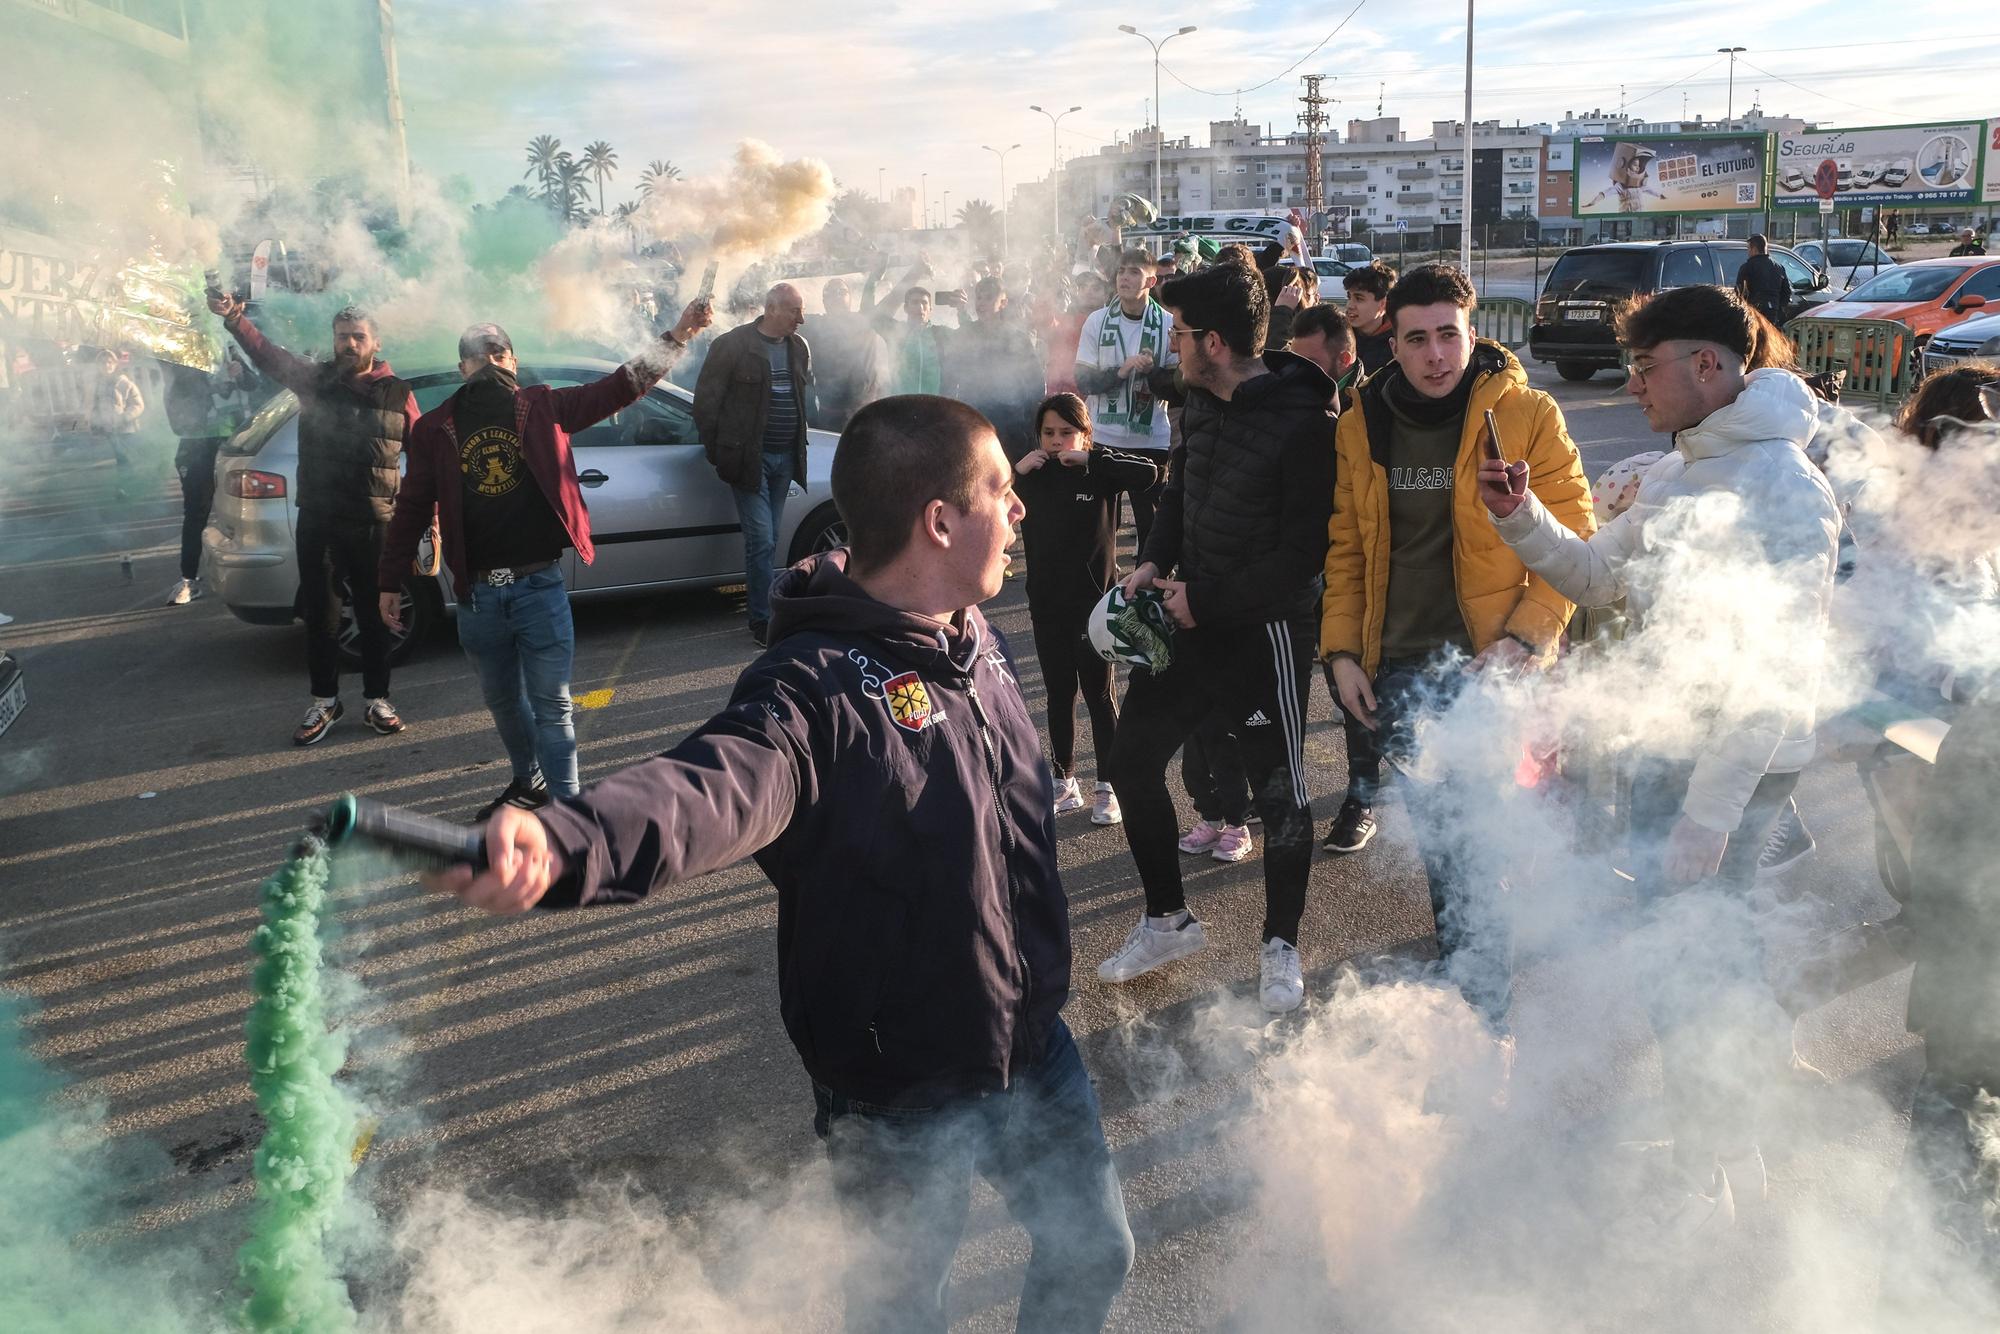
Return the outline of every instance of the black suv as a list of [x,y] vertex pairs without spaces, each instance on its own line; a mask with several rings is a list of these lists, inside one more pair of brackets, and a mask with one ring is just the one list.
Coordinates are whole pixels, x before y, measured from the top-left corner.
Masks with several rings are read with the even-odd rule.
[[[1570,249],[1556,261],[1544,284],[1528,339],[1531,357],[1540,362],[1553,362],[1564,380],[1587,380],[1599,369],[1619,367],[1622,355],[1614,331],[1615,310],[1628,299],[1672,288],[1708,284],[1732,287],[1749,252],[1745,241],[1695,240],[1685,241],[1609,243]],[[1791,280],[1793,299],[1783,314],[1787,321],[1826,301],[1827,277],[1790,250],[1773,245],[1769,253]]]

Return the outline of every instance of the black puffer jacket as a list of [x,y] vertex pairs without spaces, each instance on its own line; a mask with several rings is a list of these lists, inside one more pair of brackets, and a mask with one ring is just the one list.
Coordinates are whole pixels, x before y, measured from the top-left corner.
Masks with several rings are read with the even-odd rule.
[[1262,356],[1268,373],[1241,383],[1227,402],[1202,388],[1187,388],[1182,420],[1182,444],[1173,451],[1168,482],[1141,559],[1188,582],[1188,605],[1198,628],[1250,624],[1314,616],[1333,500],[1335,418],[1333,381],[1315,363],[1287,351],[1271,351]]
[[542,901],[545,908],[628,901],[751,855],[778,889],[779,992],[783,1021],[812,1078],[847,1097],[889,1106],[931,1106],[938,1098],[1006,1089],[1016,1062],[1039,1056],[1068,993],[1071,958],[1067,905],[1056,865],[1051,780],[1005,644],[973,607],[947,625],[885,606],[844,574],[845,551],[832,551],[781,574],[773,589],[772,647],[740,677],[728,707],[667,753],[616,773],[539,813],[572,870]]

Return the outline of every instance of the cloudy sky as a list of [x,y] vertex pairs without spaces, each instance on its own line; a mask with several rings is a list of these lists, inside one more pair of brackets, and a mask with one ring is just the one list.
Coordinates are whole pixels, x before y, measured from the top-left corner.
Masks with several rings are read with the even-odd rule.
[[[434,174],[467,176],[483,195],[521,180],[524,142],[546,131],[573,149],[600,137],[617,147],[623,166],[609,197],[626,197],[648,159],[669,158],[690,173],[714,171],[741,137],[762,137],[786,155],[822,157],[846,186],[926,185],[931,202],[999,196],[995,157],[980,146],[1023,145],[1008,158],[1009,183],[1045,176],[1051,160],[1050,123],[1027,106],[1084,107],[1062,123],[1063,156],[1087,153],[1142,124],[1152,91],[1151,50],[1119,23],[1159,35],[1191,22],[1198,29],[1165,47],[1162,98],[1166,133],[1206,142],[1207,123],[1236,109],[1282,133],[1296,125],[1299,72],[1330,75],[1334,124],[1381,109],[1417,134],[1457,111],[1462,94],[1465,10],[1455,3],[1334,0],[1331,5],[1232,0],[1142,6],[1093,0],[1007,0],[995,5],[916,0],[642,3],[638,0],[398,1],[399,50],[415,155]],[[1772,0],[1755,7],[1689,0],[1607,6],[1563,0],[1478,0],[1475,117],[1549,122],[1570,111],[1624,105],[1651,119],[1726,111],[1729,44],[1749,48],[1736,64],[1736,102],[1844,127],[2000,115],[2000,24],[1990,6],[1942,0]]]

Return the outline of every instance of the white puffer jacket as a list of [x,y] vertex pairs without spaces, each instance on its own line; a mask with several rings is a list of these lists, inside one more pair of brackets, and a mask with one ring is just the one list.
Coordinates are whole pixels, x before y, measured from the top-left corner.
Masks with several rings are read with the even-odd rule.
[[[1627,584],[1627,564],[1653,550],[1645,531],[1670,506],[1706,492],[1725,492],[1741,501],[1741,531],[1756,535],[1803,597],[1817,601],[1822,629],[1837,560],[1840,513],[1832,489],[1804,452],[1817,427],[1816,399],[1801,379],[1785,370],[1753,371],[1741,396],[1675,437],[1675,448],[1647,471],[1632,506],[1585,542],[1560,524],[1532,496],[1509,517],[1494,520],[1495,528],[1526,565],[1580,606],[1601,606],[1627,597],[1630,614],[1643,623],[1647,605],[1645,580]],[[1814,748],[1816,685],[1809,683],[1788,693],[1784,715],[1758,719],[1710,740],[1698,757],[1683,809],[1688,818],[1714,831],[1733,832],[1759,780],[1767,773],[1796,772],[1811,760]]]

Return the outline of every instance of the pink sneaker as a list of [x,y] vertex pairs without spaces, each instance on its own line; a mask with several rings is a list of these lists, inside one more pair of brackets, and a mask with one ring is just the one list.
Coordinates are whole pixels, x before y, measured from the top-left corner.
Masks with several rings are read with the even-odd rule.
[[1182,853],[1196,855],[1211,851],[1222,838],[1221,826],[1200,818],[1178,841],[1178,848]]
[[1246,826],[1222,826],[1210,854],[1215,860],[1226,863],[1240,862],[1250,856],[1255,849],[1254,841]]

